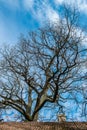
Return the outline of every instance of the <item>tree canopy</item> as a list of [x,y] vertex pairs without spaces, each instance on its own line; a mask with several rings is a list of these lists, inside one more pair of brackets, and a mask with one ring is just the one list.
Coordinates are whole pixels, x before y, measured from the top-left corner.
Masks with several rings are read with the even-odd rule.
[[1,49],[0,54],[1,57],[0,62],[0,104],[2,104],[3,108],[3,109],[12,108],[18,111],[26,120],[31,121],[35,119],[35,117],[39,111],[50,103],[54,104],[55,103],[60,107],[62,106],[62,102],[64,102],[70,99],[72,100],[76,100],[77,102],[75,95],[77,94],[81,94],[83,98],[83,90],[82,81],[83,81],[86,74],[86,71],[85,71],[81,69],[84,64],[86,60],[86,50],[83,46],[82,43],[85,39],[84,35],[79,26],[77,26],[77,10],[74,8],[70,10],[68,8],[64,8],[64,17],[59,19],[60,20],[52,24],[48,24],[44,27],[40,28],[35,31],[33,31],[29,32],[28,37],[21,36],[19,43],[14,46],[8,47],[4,47],[4,49]]

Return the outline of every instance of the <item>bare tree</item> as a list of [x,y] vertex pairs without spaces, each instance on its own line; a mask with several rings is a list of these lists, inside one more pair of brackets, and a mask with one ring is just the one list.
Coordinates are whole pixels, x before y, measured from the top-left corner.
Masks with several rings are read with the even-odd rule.
[[[85,51],[82,46],[81,43],[83,42],[84,38],[83,33],[79,27],[77,27],[77,10],[74,8],[69,10],[69,8],[64,8],[64,17],[62,18],[57,22],[53,24],[49,24],[46,26],[35,31],[29,32],[29,34],[27,38],[26,38],[22,36],[20,39],[19,44],[11,47],[5,47],[2,51],[1,49],[0,74],[0,103],[7,108],[12,108],[18,111],[26,120],[31,121],[36,119],[37,114],[42,108],[48,106],[50,102],[51,103],[56,103],[60,106],[62,106],[63,105],[59,102],[63,102],[66,101],[72,98],[76,100],[75,96],[73,94],[76,93],[81,92],[81,87],[80,83],[84,74],[81,71],[81,64],[86,60],[82,58],[83,51]],[[70,95],[73,95],[73,97],[70,97]]]

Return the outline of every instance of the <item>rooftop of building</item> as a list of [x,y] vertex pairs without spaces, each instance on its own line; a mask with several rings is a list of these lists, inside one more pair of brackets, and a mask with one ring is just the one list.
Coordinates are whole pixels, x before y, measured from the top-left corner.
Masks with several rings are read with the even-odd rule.
[[0,125],[0,130],[87,130],[87,122],[60,122],[62,123],[54,122],[1,122]]

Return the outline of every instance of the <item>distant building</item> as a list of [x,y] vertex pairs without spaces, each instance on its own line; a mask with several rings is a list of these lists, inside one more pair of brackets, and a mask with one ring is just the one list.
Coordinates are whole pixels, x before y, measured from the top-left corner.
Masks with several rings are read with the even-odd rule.
[[65,122],[66,121],[66,117],[65,114],[59,114],[58,117],[58,122]]

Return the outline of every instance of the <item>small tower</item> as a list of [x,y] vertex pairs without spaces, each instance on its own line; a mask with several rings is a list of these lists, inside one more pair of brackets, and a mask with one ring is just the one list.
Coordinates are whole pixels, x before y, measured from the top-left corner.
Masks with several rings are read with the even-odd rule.
[[66,121],[66,117],[65,114],[59,114],[58,117],[58,121],[61,122],[65,122]]

